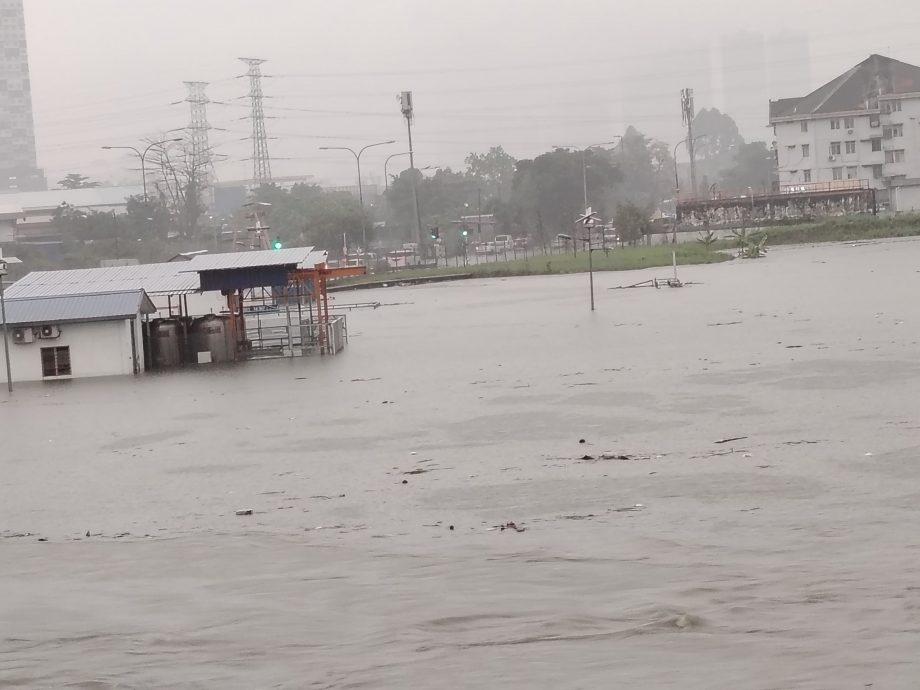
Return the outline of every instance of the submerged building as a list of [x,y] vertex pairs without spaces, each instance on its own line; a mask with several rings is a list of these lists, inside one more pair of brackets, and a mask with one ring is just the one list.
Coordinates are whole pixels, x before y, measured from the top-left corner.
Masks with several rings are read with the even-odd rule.
[[[13,382],[38,381],[141,373],[147,370],[264,357],[293,357],[310,353],[337,354],[347,343],[346,317],[330,314],[326,286],[328,279],[365,273],[364,267],[327,267],[327,252],[309,247],[196,256],[183,262],[29,273],[6,290],[6,319]],[[5,369],[0,366],[0,381],[6,382]],[[0,339],[0,360],[4,353]]]

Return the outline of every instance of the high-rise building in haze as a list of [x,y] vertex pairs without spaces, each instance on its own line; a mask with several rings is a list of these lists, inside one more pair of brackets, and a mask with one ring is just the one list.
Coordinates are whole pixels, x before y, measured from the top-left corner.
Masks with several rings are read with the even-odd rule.
[[28,58],[23,0],[0,0],[0,89],[0,192],[41,190],[47,188],[43,173],[37,166]]
[[721,53],[722,97],[725,112],[734,119],[744,137],[748,140],[762,140],[767,136],[766,127],[769,117],[769,103],[767,81],[766,47],[764,37],[761,33],[751,32],[739,32],[722,38]]

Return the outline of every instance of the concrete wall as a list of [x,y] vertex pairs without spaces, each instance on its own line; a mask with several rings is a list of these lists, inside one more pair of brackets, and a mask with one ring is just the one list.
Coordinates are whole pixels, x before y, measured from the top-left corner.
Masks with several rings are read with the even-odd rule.
[[892,187],[890,191],[891,210],[898,213],[915,212],[920,212],[920,184],[908,186]]
[[[131,331],[134,327],[141,370],[143,370],[143,343],[141,338],[140,323],[128,320],[80,323],[60,325],[61,337],[54,339],[36,339],[31,344],[9,344],[13,382],[42,381],[41,351],[42,347],[70,347],[72,378],[117,375],[130,375],[135,372],[132,358]],[[6,383],[6,373],[3,361],[3,344],[0,336],[0,382]]]

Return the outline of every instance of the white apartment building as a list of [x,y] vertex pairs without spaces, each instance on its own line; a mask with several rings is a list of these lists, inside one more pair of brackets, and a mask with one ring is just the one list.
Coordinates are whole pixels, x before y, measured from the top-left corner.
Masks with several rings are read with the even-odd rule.
[[774,128],[776,154],[780,188],[787,189],[799,186],[830,189],[861,183],[877,190],[879,202],[888,202],[892,211],[920,211],[920,68],[879,55],[874,55],[805,97],[770,101],[770,123]]

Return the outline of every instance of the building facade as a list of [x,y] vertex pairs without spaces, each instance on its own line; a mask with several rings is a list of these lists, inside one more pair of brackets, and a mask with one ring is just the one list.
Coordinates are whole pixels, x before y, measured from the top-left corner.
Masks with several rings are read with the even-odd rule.
[[23,4],[22,0],[0,0],[0,94],[0,193],[7,191],[30,191],[46,189],[46,184],[43,173],[37,165],[29,67]]
[[[138,374],[144,371],[145,358],[142,319],[155,310],[143,289],[120,293],[103,293],[49,297],[13,298],[6,301],[9,339],[11,374],[14,382],[43,381],[90,377]],[[0,367],[0,381],[6,382],[5,367]],[[0,360],[3,360],[3,340],[0,338]]]
[[770,124],[774,127],[775,147],[780,187],[786,190],[817,185],[833,188],[854,185],[867,186],[876,190],[880,201],[889,203],[894,211],[920,210],[920,67],[873,54],[868,59],[806,96],[770,101]]

